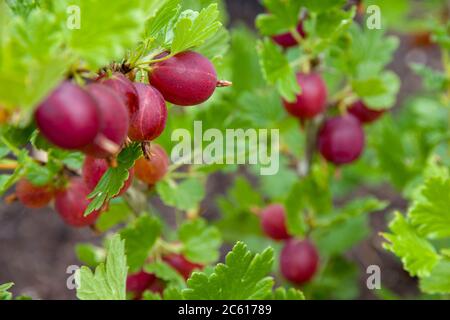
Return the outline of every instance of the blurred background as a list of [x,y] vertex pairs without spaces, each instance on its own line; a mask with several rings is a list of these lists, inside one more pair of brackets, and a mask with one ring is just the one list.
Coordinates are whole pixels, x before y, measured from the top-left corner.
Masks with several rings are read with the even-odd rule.
[[[0,283],[13,281],[15,285],[12,290],[16,294],[25,294],[37,299],[75,299],[75,291],[66,288],[66,267],[79,264],[74,251],[75,244],[81,242],[98,242],[100,237],[89,229],[75,229],[65,226],[52,209],[29,210],[23,207],[18,203],[6,204],[2,201],[0,205]],[[347,197],[356,197],[369,194],[388,201],[390,205],[386,210],[372,214],[370,220],[371,233],[367,239],[361,242],[346,253],[346,257],[357,264],[360,284],[347,290],[357,291],[355,297],[359,299],[374,299],[380,297],[367,289],[365,269],[369,265],[376,264],[382,268],[382,284],[396,295],[403,297],[418,297],[417,282],[404,272],[398,259],[386,251],[381,246],[381,239],[378,234],[386,229],[387,214],[397,209],[403,212],[408,205],[401,195],[389,185],[374,187],[361,185],[351,195],[347,195],[338,201],[345,201]],[[401,44],[390,67],[401,78],[402,84],[396,107],[393,112],[397,114],[409,96],[421,90],[421,79],[408,68],[411,62],[423,63],[437,69],[442,68],[439,49],[429,42],[429,35],[422,30],[420,25],[407,27],[399,20],[390,32],[398,36]],[[257,0],[226,0],[226,6],[229,18],[229,27],[234,27],[244,25],[253,30],[255,17],[264,10]],[[382,13],[388,15],[387,19],[396,20],[395,11],[404,10],[406,5],[413,16],[423,14],[424,4],[429,5],[430,14],[448,15],[449,1],[397,1],[380,1],[384,3],[390,3],[391,9]],[[227,188],[232,182],[232,177],[216,173],[209,179],[209,194],[202,207],[210,218],[218,214],[214,199],[216,194],[224,194]]]

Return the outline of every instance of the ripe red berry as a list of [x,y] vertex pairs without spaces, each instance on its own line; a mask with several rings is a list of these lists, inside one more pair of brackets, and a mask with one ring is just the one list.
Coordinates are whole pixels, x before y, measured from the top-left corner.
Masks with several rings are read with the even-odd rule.
[[171,254],[163,257],[163,260],[171,266],[181,274],[186,280],[190,277],[191,273],[195,270],[203,269],[203,265],[195,263],[193,263],[187,260],[183,255],[179,254]]
[[153,292],[162,294],[165,286],[164,282],[158,279],[154,274],[148,273],[141,271],[127,276],[126,283],[126,288],[127,292],[133,293],[133,299],[137,300],[141,299],[144,291],[149,290]]
[[204,102],[214,93],[217,83],[217,75],[214,66],[207,58],[200,54],[192,51],[186,51],[178,54],[164,61],[151,65],[152,70],[149,73],[149,82],[162,93],[165,100],[180,106],[190,106],[199,104]]
[[120,147],[126,139],[129,125],[129,114],[125,105],[118,95],[110,88],[104,85],[97,83],[88,84],[87,90],[95,100],[100,111],[101,119],[101,126],[98,134],[92,143],[82,148],[82,151],[87,154],[99,158],[105,158],[120,150],[112,150],[106,146],[104,146],[105,139],[108,139],[107,143],[113,143],[116,148]]
[[285,244],[280,255],[280,266],[282,275],[288,280],[296,284],[302,284],[309,281],[314,276],[319,264],[319,255],[314,245],[307,240],[289,239]]
[[265,234],[275,240],[283,240],[291,238],[287,231],[286,224],[285,210],[283,206],[279,204],[273,204],[268,206],[261,211],[261,225],[263,230]]
[[169,159],[167,154],[163,148],[160,145],[152,143],[150,147],[150,160],[142,157],[137,160],[135,164],[135,169],[136,177],[149,185],[153,185],[162,179],[167,172],[169,164]]
[[[294,38],[290,32],[285,33],[273,36],[272,39],[279,45],[285,48],[293,47],[294,46],[298,45],[298,41]],[[297,27],[297,31],[303,38],[307,35],[306,34],[303,29],[303,23],[300,22]]]
[[137,111],[139,104],[138,95],[136,90],[131,81],[125,76],[122,73],[116,72],[112,74],[112,76],[107,78],[103,77],[99,79],[101,83],[113,89],[123,101],[127,107],[130,115]]
[[35,119],[38,127],[44,136],[52,143],[59,147],[67,149],[77,149],[92,143],[100,128],[100,117],[98,108],[95,100],[84,90],[71,82],[65,81],[45,99],[38,107],[35,114]]
[[315,73],[308,74],[298,73],[297,76],[297,81],[303,91],[296,97],[296,101],[291,103],[284,100],[283,102],[286,110],[293,116],[302,119],[308,119],[313,117],[324,111],[326,105],[327,95],[327,91],[326,86],[320,75]]
[[[106,160],[87,156],[83,164],[82,171],[82,177],[87,187],[92,191],[96,187],[98,183],[105,173],[108,170],[109,166]],[[129,178],[125,181],[124,185],[120,191],[118,195],[123,195],[130,186],[132,182],[134,174],[134,170],[132,167],[129,171]]]
[[96,221],[100,213],[99,211],[95,211],[84,217],[84,213],[90,201],[87,197],[91,190],[87,187],[82,178],[77,177],[70,180],[67,188],[56,193],[55,202],[55,209],[62,219],[69,225],[76,227],[83,227],[91,225]]
[[131,115],[128,135],[131,140],[141,142],[154,140],[162,133],[165,127],[167,116],[167,110],[165,102],[161,94],[156,89],[149,85],[141,83],[133,83],[134,86],[138,93],[139,105],[138,110]]
[[325,159],[337,165],[349,163],[357,159],[361,154],[363,150],[365,142],[365,135],[360,123],[354,116],[347,114],[349,115],[340,116],[329,119],[325,121],[318,134],[318,149]]
[[357,119],[363,123],[370,123],[376,120],[382,116],[384,112],[383,110],[377,110],[369,109],[362,101],[358,101],[354,103],[348,108],[348,112],[355,116]]
[[30,208],[41,208],[46,206],[52,199],[54,194],[52,187],[47,185],[43,186],[38,186],[34,185],[29,181],[24,178],[17,182],[16,187],[16,195],[18,199],[25,207]]

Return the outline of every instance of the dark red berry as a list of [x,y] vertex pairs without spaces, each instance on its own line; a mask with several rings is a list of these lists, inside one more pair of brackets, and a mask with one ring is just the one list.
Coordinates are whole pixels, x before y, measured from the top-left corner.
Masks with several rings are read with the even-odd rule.
[[358,101],[354,103],[348,108],[348,112],[355,116],[355,117],[363,123],[370,123],[376,120],[382,116],[384,112],[383,110],[377,110],[369,109],[362,101]]
[[70,82],[64,82],[45,99],[38,107],[35,114],[35,119],[38,127],[44,136],[52,143],[59,147],[67,149],[76,149],[81,148],[93,142],[100,128],[100,114],[96,102],[85,90]]
[[56,193],[55,204],[55,209],[63,220],[69,225],[76,227],[85,227],[94,224],[100,213],[99,211],[94,211],[87,216],[83,216],[85,211],[90,202],[87,198],[91,190],[87,187],[82,178],[77,177],[70,180],[67,188]]
[[273,204],[268,206],[261,211],[261,225],[263,230],[265,234],[275,240],[283,240],[291,238],[287,231],[286,224],[285,210],[283,206],[279,204]]
[[193,263],[187,260],[183,255],[179,254],[171,254],[163,257],[163,260],[171,266],[181,274],[186,280],[190,277],[191,273],[195,270],[201,270],[203,267],[203,265],[195,263]]
[[296,97],[296,101],[291,103],[284,100],[283,102],[286,110],[292,115],[301,119],[307,119],[312,118],[324,111],[326,105],[327,95],[327,91],[326,86],[320,75],[315,73],[308,74],[298,73],[297,76],[297,81],[303,91]]
[[311,280],[318,268],[319,262],[319,255],[314,245],[307,240],[289,239],[285,244],[280,255],[280,266],[282,275],[288,280],[296,284],[302,284]]
[[137,160],[135,164],[135,173],[137,178],[142,181],[149,185],[153,185],[162,179],[167,172],[169,164],[169,159],[167,154],[163,148],[159,145],[152,143],[150,149],[150,159],[146,159],[145,157],[142,157]]
[[[99,158],[105,158],[119,151],[119,148],[126,139],[129,125],[129,114],[125,105],[121,99],[112,89],[105,85],[97,83],[88,84],[87,90],[96,101],[101,114],[101,125],[100,130],[93,143],[81,149],[86,154]],[[114,146],[112,151],[110,146],[111,142]]]
[[52,187],[48,185],[42,186],[38,186],[34,185],[29,181],[24,178],[17,182],[16,187],[16,195],[18,199],[25,207],[32,208],[41,208],[46,206],[52,199],[54,194]]
[[154,274],[148,273],[144,271],[141,271],[127,276],[126,283],[126,291],[132,293],[134,299],[139,301],[142,297],[143,293],[147,290],[157,293],[162,294],[165,287],[165,283],[156,277]]
[[[272,39],[279,45],[285,48],[293,47],[299,44],[295,38],[294,38],[290,32],[285,33],[273,36]],[[303,39],[306,35],[306,34],[303,29],[303,24],[300,22],[297,27],[297,31],[301,36]]]
[[152,85],[160,91],[166,101],[181,106],[190,106],[199,104],[204,102],[214,93],[217,83],[217,75],[214,66],[207,58],[200,54],[192,51],[186,51],[178,54],[164,61],[151,65],[152,70],[149,73],[149,80]]
[[116,72],[110,77],[105,77],[98,79],[101,83],[113,89],[116,93],[122,100],[127,107],[129,111],[130,115],[137,111],[139,106],[139,102],[137,92],[131,81],[125,76],[122,73]]
[[161,94],[156,89],[149,85],[142,83],[135,83],[133,84],[136,89],[138,94],[139,104],[139,109],[130,116],[129,138],[133,141],[137,141],[141,142],[154,140],[162,133],[165,127],[167,116],[167,110],[165,102]]
[[[109,166],[106,160],[87,156],[83,164],[82,171],[82,176],[85,183],[88,188],[92,191],[96,187],[98,183],[105,173],[108,170]],[[129,175],[118,195],[123,195],[130,186],[132,182],[134,174],[134,170],[132,167],[129,171]]]
[[329,161],[337,165],[349,163],[357,159],[361,154],[364,148],[365,140],[365,135],[360,123],[354,116],[347,114],[349,115],[339,116],[326,120],[320,129],[318,135],[318,148],[323,157]]

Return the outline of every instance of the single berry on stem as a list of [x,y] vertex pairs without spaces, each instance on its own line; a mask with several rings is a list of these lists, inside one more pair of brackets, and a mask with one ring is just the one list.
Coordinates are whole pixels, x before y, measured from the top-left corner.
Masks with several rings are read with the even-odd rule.
[[176,270],[187,280],[190,276],[193,271],[197,270],[201,270],[203,267],[203,265],[191,262],[186,259],[183,255],[179,254],[170,254],[163,257],[163,260],[171,266]]
[[296,284],[303,284],[311,280],[318,268],[319,262],[319,255],[314,245],[308,240],[291,239],[286,241],[280,255],[280,266],[282,275],[288,280]]
[[54,193],[52,187],[48,185],[40,186],[33,185],[29,180],[23,178],[17,182],[16,187],[16,195],[18,199],[25,207],[30,208],[40,208],[44,207],[53,199]]
[[261,221],[261,225],[263,230],[266,235],[275,240],[285,240],[291,238],[287,231],[286,225],[286,221],[285,210],[283,206],[279,204],[272,204],[263,209],[260,213]]
[[[197,105],[204,102],[214,93],[217,83],[217,75],[214,66],[207,58],[200,54],[192,51],[186,51],[175,55],[167,59],[151,65],[151,71],[149,71],[149,80],[150,84],[159,90],[166,101],[181,106],[188,106]],[[168,54],[165,53],[155,58],[162,58]]]
[[[82,171],[82,177],[86,185],[90,191],[94,190],[98,183],[108,169],[109,167],[107,160],[95,158],[94,157],[86,156],[83,164]],[[134,173],[134,169],[130,167],[129,174],[129,178],[125,181],[123,186],[119,192],[117,196],[124,194],[131,184],[133,179]]]
[[[282,47],[287,48],[293,47],[299,44],[298,43],[298,42],[294,37],[291,32],[287,32],[282,34],[272,36],[272,38],[276,43]],[[306,34],[304,30],[303,29],[303,24],[304,23],[300,22],[297,27],[296,29],[299,35],[303,38],[305,38]]]
[[94,224],[100,214],[100,211],[95,211],[84,217],[84,213],[91,201],[87,198],[91,190],[87,187],[82,178],[77,177],[75,178],[71,178],[67,187],[63,190],[56,193],[55,202],[55,208],[57,212],[64,221],[67,224],[74,227],[84,227]]
[[156,139],[163,131],[166,125],[167,113],[167,108],[163,96],[153,87],[143,83],[133,83],[134,86],[138,94],[139,104],[138,110],[131,115],[130,121],[130,125],[128,133],[129,137],[132,141],[144,142]]
[[82,148],[82,151],[87,154],[99,158],[106,158],[120,152],[120,147],[126,139],[129,125],[129,113],[123,101],[112,89],[105,85],[97,83],[93,83],[87,86],[87,90],[95,100],[100,111],[101,121],[100,131],[92,143]]
[[93,142],[100,129],[100,115],[97,104],[91,95],[88,94],[85,90],[70,82],[66,81],[53,91],[38,107],[35,113],[35,117],[36,123],[41,132],[50,142],[59,147],[66,149],[78,149],[84,147]]
[[300,119],[309,119],[314,117],[324,111],[326,106],[327,94],[326,86],[320,75],[316,73],[305,74],[301,73],[297,73],[297,81],[301,89],[301,93],[296,96],[296,101],[290,102],[283,100],[283,103],[285,108],[289,114]]
[[384,112],[384,110],[376,110],[370,109],[365,105],[363,101],[360,100],[355,102],[348,108],[348,112],[354,116],[360,121],[363,123],[369,123],[373,122],[382,116]]
[[347,115],[327,119],[319,130],[317,144],[319,150],[323,157],[329,161],[337,165],[346,164],[355,161],[361,154],[364,148],[365,140],[365,135],[362,127],[358,119],[348,113]]
[[135,164],[135,173],[137,178],[142,181],[150,185],[154,185],[164,177],[167,172],[169,164],[169,159],[167,154],[163,148],[160,145],[152,143],[150,146],[150,158],[148,159],[142,157],[137,160]]

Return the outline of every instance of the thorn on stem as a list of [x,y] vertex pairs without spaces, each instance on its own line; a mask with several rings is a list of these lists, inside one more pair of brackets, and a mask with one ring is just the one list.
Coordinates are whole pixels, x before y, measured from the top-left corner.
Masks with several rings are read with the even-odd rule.
[[227,87],[232,86],[232,82],[227,80],[218,80],[216,84],[216,87]]

